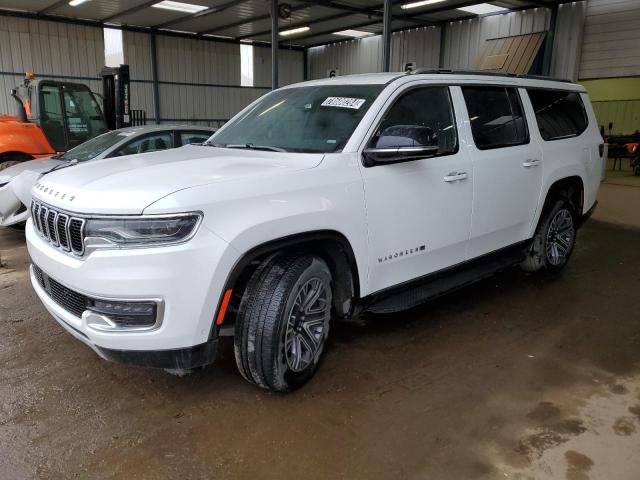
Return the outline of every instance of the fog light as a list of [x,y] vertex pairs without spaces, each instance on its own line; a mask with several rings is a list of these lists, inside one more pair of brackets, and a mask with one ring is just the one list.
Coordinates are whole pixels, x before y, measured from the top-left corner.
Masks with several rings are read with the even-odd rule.
[[116,326],[109,329],[145,328],[154,327],[157,317],[157,302],[123,302],[99,300],[90,300],[88,310],[106,318]]

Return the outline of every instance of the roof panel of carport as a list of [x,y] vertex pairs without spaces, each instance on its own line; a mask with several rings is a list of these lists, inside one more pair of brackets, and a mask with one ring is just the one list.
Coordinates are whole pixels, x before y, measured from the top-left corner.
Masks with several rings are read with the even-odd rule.
[[[108,22],[107,26],[112,24],[136,27],[165,29],[190,34],[205,34],[210,32],[220,36],[227,36],[235,40],[270,41],[270,29],[269,4],[263,0],[181,0],[188,3],[209,7],[225,7],[218,11],[205,11],[195,14],[159,9],[151,6],[161,0],[91,0],[74,7],[68,5],[68,0],[0,0],[0,10],[22,10],[31,18],[77,21]],[[332,42],[342,38],[332,33],[340,30],[355,29],[377,33],[381,32],[383,0],[279,0],[292,4],[292,17],[279,22],[279,30],[309,25],[310,31],[287,37],[280,37],[280,43],[306,46]],[[471,14],[457,9],[457,7],[483,3],[482,0],[448,0],[405,11],[399,5],[412,0],[393,0],[393,30],[416,27],[465,18],[476,18]],[[489,0],[492,4],[513,8],[529,8],[566,2],[568,0]],[[343,37],[346,41],[351,37]]]
[[[271,27],[270,14],[269,6],[262,0],[249,0],[228,9],[221,13],[185,21],[174,26],[188,31],[205,32],[211,30],[221,29],[227,25],[234,24],[260,16],[266,17],[260,20],[250,21],[242,25],[247,25],[254,27],[249,33],[253,31],[257,32]],[[291,23],[311,21],[319,17],[339,13],[334,9],[328,8],[321,6],[310,6],[307,4],[292,4],[294,9],[289,20],[278,20],[281,28]]]
[[50,0],[46,1],[40,0],[2,0],[0,3],[0,8],[11,10],[20,10],[36,12],[47,8],[57,3],[57,0]]

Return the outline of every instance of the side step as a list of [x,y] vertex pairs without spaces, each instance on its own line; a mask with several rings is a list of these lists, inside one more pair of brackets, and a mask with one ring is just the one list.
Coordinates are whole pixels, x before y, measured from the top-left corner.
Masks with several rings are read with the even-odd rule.
[[509,247],[448,269],[442,270],[386,291],[374,294],[366,301],[364,310],[376,313],[392,313],[412,308],[429,300],[486,278],[500,271],[521,263],[525,257],[523,245],[519,243],[518,247]]

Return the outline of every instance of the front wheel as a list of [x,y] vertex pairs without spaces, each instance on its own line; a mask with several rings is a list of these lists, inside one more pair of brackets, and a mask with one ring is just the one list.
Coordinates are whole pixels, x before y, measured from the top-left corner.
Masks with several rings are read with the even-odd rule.
[[332,275],[325,262],[317,256],[293,253],[275,256],[265,260],[251,276],[239,307],[235,330],[234,352],[239,371],[246,380],[268,390],[283,392],[294,390],[308,381],[316,371],[328,336],[332,309]]
[[21,161],[15,160],[8,160],[6,161],[0,161],[0,171],[5,170],[5,169],[18,164],[22,162]]
[[533,272],[546,271],[552,273],[559,272],[567,263],[574,249],[576,237],[574,210],[569,201],[565,199],[560,199],[544,214],[540,221],[534,237],[526,253],[526,258],[520,266],[526,271]]

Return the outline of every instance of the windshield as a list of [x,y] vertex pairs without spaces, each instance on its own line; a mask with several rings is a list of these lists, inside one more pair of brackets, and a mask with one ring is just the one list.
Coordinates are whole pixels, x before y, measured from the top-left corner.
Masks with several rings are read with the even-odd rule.
[[90,160],[96,157],[112,146],[133,134],[133,132],[125,132],[116,130],[103,134],[85,142],[70,150],[57,158],[65,160],[76,160],[79,162]]
[[385,85],[335,85],[333,86],[309,86],[278,90],[264,96],[250,109],[230,122],[210,139],[208,143],[222,147],[249,148],[311,153],[328,153],[341,151],[366,112],[378,95],[383,89]]

